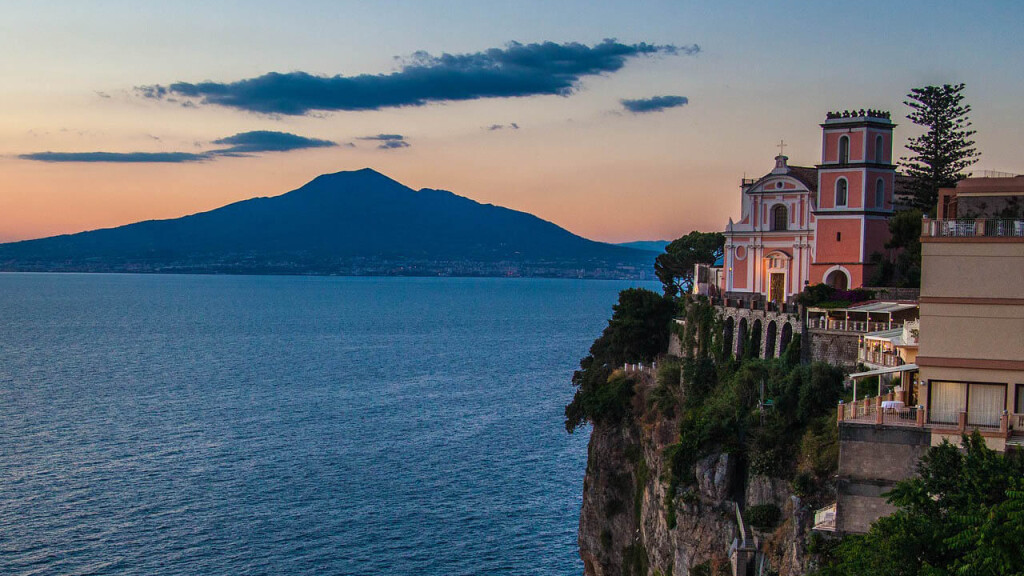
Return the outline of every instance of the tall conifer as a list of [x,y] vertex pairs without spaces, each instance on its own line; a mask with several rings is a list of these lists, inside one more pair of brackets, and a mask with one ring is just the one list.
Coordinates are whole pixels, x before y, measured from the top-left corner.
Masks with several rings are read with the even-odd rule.
[[971,125],[968,115],[971,110],[970,105],[962,104],[964,83],[954,85],[930,86],[912,89],[904,103],[912,109],[907,118],[912,122],[927,129],[925,134],[910,139],[907,148],[913,152],[913,156],[900,158],[902,166],[911,179],[910,188],[914,195],[916,205],[924,212],[934,214],[939,188],[951,187],[967,176],[963,171],[976,162],[980,156],[971,137],[977,132],[969,129]]

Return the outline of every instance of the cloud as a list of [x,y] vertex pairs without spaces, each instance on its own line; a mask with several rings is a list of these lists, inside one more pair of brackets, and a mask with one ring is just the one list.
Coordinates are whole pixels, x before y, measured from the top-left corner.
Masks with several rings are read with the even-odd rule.
[[502,124],[493,124],[485,128],[490,131],[502,130],[507,128],[514,130],[518,130],[519,128],[518,124],[513,122],[506,125]]
[[300,71],[285,73],[272,72],[261,76],[228,83],[212,82],[190,83],[184,82],[136,87],[137,94],[147,98],[160,99],[183,98],[198,102],[266,114],[303,115],[315,111],[353,111],[422,105],[437,102],[547,95],[568,95],[577,90],[583,77],[617,72],[631,58],[661,54],[697,54],[701,49],[696,45],[678,47],[670,45],[624,44],[609,39],[592,46],[576,43],[559,44],[552,42],[526,44],[516,43],[475,53],[434,55],[421,51],[402,61],[398,71],[387,74],[364,74],[356,76],[319,76]]
[[233,157],[246,156],[266,152],[282,152],[303,149],[336,146],[336,142],[304,137],[289,133],[268,131],[251,131],[216,140],[212,143],[227,147],[218,148],[203,152],[129,152],[125,153],[113,152],[42,152],[18,155],[19,159],[48,162],[107,163],[182,163],[206,161],[222,157]]
[[101,162],[114,163],[179,163],[203,161],[211,157],[206,153],[162,152],[151,153],[147,152],[130,152],[126,153],[106,152],[51,152],[50,151],[19,155],[19,159],[47,162],[66,162],[97,163]]
[[380,143],[377,147],[385,150],[411,147],[410,143],[406,141],[403,135],[397,134],[379,134],[374,136],[369,136],[357,138],[359,140],[376,141]]
[[620,101],[624,108],[628,111],[635,114],[656,112],[671,108],[683,106],[688,104],[688,97],[670,95],[668,96],[656,96],[648,98],[638,99],[624,99]]
[[213,151],[213,153],[224,155],[229,154],[241,154],[265,152],[280,152],[311,148],[332,147],[338,145],[331,141],[305,137],[290,133],[270,131],[249,131],[213,141],[213,144],[230,146],[226,148]]

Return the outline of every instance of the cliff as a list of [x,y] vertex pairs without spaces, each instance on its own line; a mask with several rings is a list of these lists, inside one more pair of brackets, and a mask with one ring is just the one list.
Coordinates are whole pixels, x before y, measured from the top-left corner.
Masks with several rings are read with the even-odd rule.
[[[753,474],[743,457],[718,449],[698,459],[693,469],[696,486],[669,501],[671,471],[665,453],[679,438],[680,416],[665,415],[651,400],[657,385],[651,373],[634,374],[635,387],[630,416],[617,423],[594,423],[590,440],[579,529],[580,552],[587,576],[654,575],[671,576],[730,574],[729,548],[737,534],[736,503],[745,509],[778,507],[782,515],[774,528],[754,530],[772,572],[784,576],[804,574],[807,569],[806,540],[813,511],[791,490],[789,480]],[[684,381],[678,391],[686,390]]]

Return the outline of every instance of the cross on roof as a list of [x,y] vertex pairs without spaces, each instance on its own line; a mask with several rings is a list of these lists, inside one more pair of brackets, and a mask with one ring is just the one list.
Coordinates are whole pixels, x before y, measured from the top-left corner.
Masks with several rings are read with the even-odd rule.
[[780,150],[780,156],[784,156],[784,149],[787,145],[784,142],[784,140],[780,140],[780,142],[778,146]]

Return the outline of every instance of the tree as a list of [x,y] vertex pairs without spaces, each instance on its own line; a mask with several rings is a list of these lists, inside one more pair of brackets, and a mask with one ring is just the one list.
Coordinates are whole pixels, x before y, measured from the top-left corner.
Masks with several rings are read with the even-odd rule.
[[617,421],[628,414],[629,402],[634,390],[632,379],[613,371],[627,362],[647,362],[653,360],[668,347],[670,325],[676,309],[672,300],[649,290],[632,288],[620,291],[618,303],[613,306],[613,314],[602,334],[591,346],[589,355],[581,360],[580,369],[574,373],[572,381],[577,390],[572,401],[565,409],[566,429],[571,432],[588,422]]
[[884,247],[889,250],[887,255],[876,253],[872,255],[872,261],[876,263],[876,270],[871,286],[919,287],[921,271],[921,245],[920,241],[922,212],[916,208],[895,213],[889,220],[888,226],[891,235]]
[[980,155],[974,146],[975,142],[969,138],[975,134],[968,116],[972,107],[963,103],[964,83],[954,85],[930,86],[912,89],[904,103],[912,109],[907,118],[914,123],[927,129],[925,134],[910,139],[907,148],[913,152],[913,156],[900,158],[905,171],[912,179],[909,186],[914,195],[916,206],[926,213],[934,213],[940,188],[953,186],[967,175],[962,171],[976,163]]
[[723,253],[725,238],[722,233],[714,232],[705,233],[693,231],[669,244],[665,249],[665,253],[658,256],[655,262],[655,272],[663,284],[665,294],[674,297],[688,292],[692,286],[695,265],[699,263],[708,264],[713,264]]

